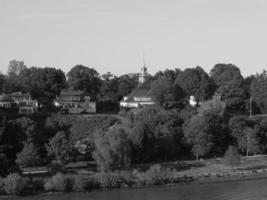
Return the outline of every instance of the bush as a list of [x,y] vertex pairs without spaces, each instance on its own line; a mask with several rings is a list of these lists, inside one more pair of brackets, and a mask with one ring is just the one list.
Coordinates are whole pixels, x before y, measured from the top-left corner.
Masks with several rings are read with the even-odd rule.
[[33,178],[31,182],[31,186],[33,191],[42,191],[44,188],[44,183],[43,178],[38,178],[40,177],[36,178]]
[[148,171],[142,172],[135,171],[134,174],[137,178],[137,184],[140,185],[159,185],[165,183],[168,178],[168,173],[167,173],[169,170],[162,168],[160,164],[155,164],[157,165],[153,165],[147,170]]
[[95,180],[93,179],[95,178],[89,177],[75,176],[74,180],[73,189],[74,191],[78,192],[82,192],[89,191],[95,188],[99,188],[99,184],[97,184]]
[[6,194],[11,195],[18,195],[22,193],[26,187],[26,183],[25,179],[24,179],[17,173],[11,173],[13,174],[9,174],[4,180],[4,189],[6,193]]
[[5,191],[4,190],[4,179],[0,178],[0,196],[2,193],[3,195]]
[[111,173],[98,173],[94,175],[94,177],[97,183],[99,184],[101,188],[119,188],[121,186],[122,180],[121,176],[113,172]]
[[40,157],[38,153],[38,148],[32,143],[25,143],[23,148],[21,152],[17,153],[17,157],[16,162],[19,166],[26,167],[32,167],[39,166],[40,164]]
[[241,155],[239,153],[237,148],[232,146],[229,146],[228,150],[225,153],[224,160],[225,164],[232,166],[235,166],[240,165],[241,161]]
[[71,184],[69,179],[67,179],[62,173],[58,173],[56,174],[50,178],[49,178],[47,182],[45,183],[44,188],[47,191],[69,191],[70,185]]
[[50,174],[54,175],[55,174],[63,171],[64,169],[63,165],[61,163],[57,162],[51,162],[48,166],[48,170]]

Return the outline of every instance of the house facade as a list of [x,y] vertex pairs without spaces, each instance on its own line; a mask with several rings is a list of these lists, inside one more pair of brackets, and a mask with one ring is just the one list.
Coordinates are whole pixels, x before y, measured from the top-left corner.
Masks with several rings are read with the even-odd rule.
[[32,99],[31,95],[29,93],[15,92],[16,93],[6,94],[1,94],[0,97],[0,108],[7,110],[11,109],[15,110],[13,109],[17,110],[18,113],[23,114],[32,114],[36,112],[37,112],[38,106],[38,105],[37,101]]
[[77,90],[78,91],[70,90],[62,90],[60,94],[56,99],[54,102],[54,105],[59,108],[60,108],[63,113],[75,114],[86,113],[96,113],[96,103],[91,101],[91,98],[89,94],[83,91]]
[[148,75],[147,70],[146,66],[142,67],[141,72],[139,75],[139,80],[138,87],[133,90],[132,93],[127,96],[126,95],[120,103],[120,107],[125,108],[138,108],[153,105],[155,104],[155,101],[154,101],[149,89],[148,88],[144,86],[144,84],[146,81]]
[[37,112],[38,108],[38,104],[37,100],[32,99],[31,95],[28,93],[16,92],[8,95],[17,106],[19,109],[18,113],[19,112],[21,114],[32,114],[36,112]]
[[0,97],[0,108],[5,109],[9,109],[13,107],[14,107],[14,103],[12,99],[7,95],[5,94],[1,94]]

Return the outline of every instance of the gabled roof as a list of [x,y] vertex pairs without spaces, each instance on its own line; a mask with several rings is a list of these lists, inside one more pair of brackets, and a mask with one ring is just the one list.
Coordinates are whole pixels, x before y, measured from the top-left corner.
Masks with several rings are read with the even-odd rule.
[[134,97],[145,97],[152,98],[151,93],[150,95],[150,90],[147,88],[143,87],[139,87],[135,89],[134,89],[131,94],[128,95],[126,100],[123,102],[135,102]]
[[8,95],[11,97],[15,97],[18,96],[25,97],[28,96],[26,97],[31,96],[29,92],[25,93],[19,92],[15,92]]
[[61,90],[60,95],[61,96],[76,96],[83,95],[85,92],[81,90],[75,90],[63,89],[65,90]]
[[0,102],[13,102],[13,100],[7,95],[3,93],[3,94],[0,95]]

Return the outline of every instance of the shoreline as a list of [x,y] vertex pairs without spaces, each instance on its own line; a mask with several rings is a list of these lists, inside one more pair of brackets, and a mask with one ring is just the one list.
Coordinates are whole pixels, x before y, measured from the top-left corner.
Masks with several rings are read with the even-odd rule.
[[267,179],[267,172],[261,173],[256,173],[250,172],[252,173],[246,174],[247,175],[241,173],[233,175],[221,177],[214,176],[193,178],[194,177],[186,176],[184,177],[184,181],[171,183],[148,185],[139,186],[135,185],[126,187],[111,188],[107,188],[93,189],[89,191],[78,192],[74,191],[69,192],[49,191],[48,192],[44,191],[29,191],[26,193],[22,195],[18,196],[0,195],[1,198],[8,199],[12,197],[16,197],[17,198],[21,197],[26,198],[24,197],[45,196],[49,196],[61,194],[66,194],[71,193],[69,194],[80,193],[100,192],[104,191],[121,190],[143,189],[161,187],[172,187],[181,186],[200,185],[217,184],[231,182],[240,182],[245,181],[262,180]]

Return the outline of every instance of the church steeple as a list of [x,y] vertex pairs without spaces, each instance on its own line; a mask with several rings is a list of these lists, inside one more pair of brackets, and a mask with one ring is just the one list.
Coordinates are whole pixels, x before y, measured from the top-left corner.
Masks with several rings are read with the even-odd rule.
[[139,75],[139,86],[143,85],[145,83],[147,75],[147,69],[145,61],[145,57],[143,58],[144,60],[143,61],[144,63],[142,68],[141,69],[141,73]]

